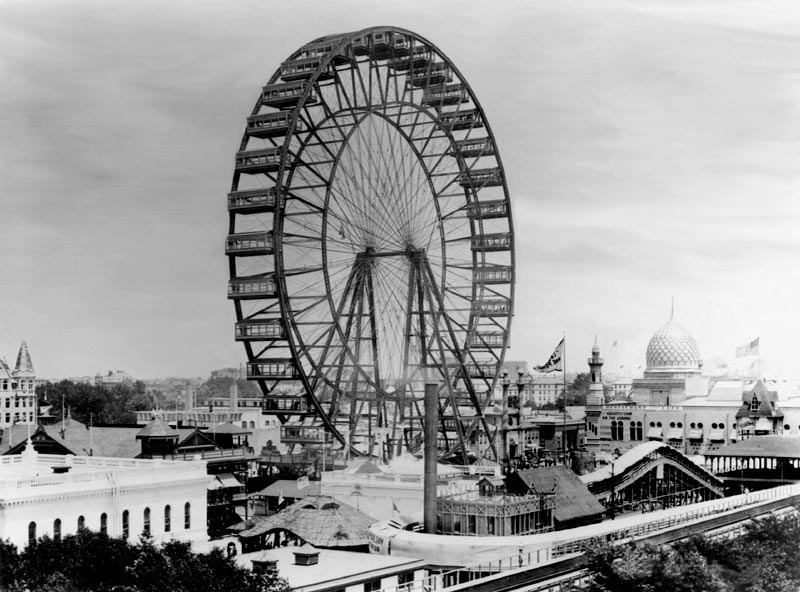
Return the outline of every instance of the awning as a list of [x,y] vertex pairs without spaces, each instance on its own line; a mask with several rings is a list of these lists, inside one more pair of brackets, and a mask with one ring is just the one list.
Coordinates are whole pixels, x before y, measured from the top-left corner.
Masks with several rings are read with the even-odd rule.
[[650,427],[647,433],[647,439],[662,439],[662,429],[658,427]]
[[667,438],[670,440],[683,440],[683,432],[682,428],[671,428],[668,430],[668,434]]
[[720,429],[712,429],[709,436],[709,440],[713,442],[721,442],[725,440],[724,434],[724,430]]
[[702,440],[703,438],[703,430],[701,429],[690,429],[688,435],[688,439],[691,440]]
[[232,474],[228,473],[222,473],[216,476],[223,488],[241,488],[243,485]]

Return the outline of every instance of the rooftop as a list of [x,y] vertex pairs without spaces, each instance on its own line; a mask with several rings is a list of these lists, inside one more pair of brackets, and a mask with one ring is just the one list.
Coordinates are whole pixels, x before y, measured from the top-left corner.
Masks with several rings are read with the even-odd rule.
[[368,545],[368,528],[376,521],[366,514],[329,496],[313,495],[300,500],[274,515],[267,517],[256,516],[250,522],[252,526],[239,529],[239,536],[246,538],[258,536],[276,530],[287,530],[311,545],[322,547],[348,547]]
[[251,568],[253,560],[277,560],[278,575],[285,578],[293,589],[302,589],[306,592],[312,592],[317,589],[324,589],[337,583],[343,590],[347,585],[368,579],[421,568],[425,565],[423,560],[391,555],[370,554],[328,549],[318,549],[319,555],[318,563],[311,565],[295,565],[294,553],[302,547],[282,547],[269,550],[243,554],[235,557],[236,562],[242,567]]
[[778,436],[767,435],[753,437],[716,449],[705,452],[707,457],[723,457],[727,456],[744,457],[777,458],[800,459],[800,437],[790,436]]

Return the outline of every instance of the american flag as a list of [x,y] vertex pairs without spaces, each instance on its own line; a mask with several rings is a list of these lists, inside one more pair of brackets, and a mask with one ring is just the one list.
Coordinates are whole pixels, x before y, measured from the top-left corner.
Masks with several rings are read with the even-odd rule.
[[759,351],[759,339],[761,338],[757,338],[752,341],[746,344],[736,348],[735,353],[735,358],[754,356],[758,356],[760,352]]

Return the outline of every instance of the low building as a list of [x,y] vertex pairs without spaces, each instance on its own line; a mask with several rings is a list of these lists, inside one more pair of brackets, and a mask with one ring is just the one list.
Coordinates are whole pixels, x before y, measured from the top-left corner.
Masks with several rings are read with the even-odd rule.
[[417,582],[420,587],[426,575],[423,560],[403,557],[358,553],[328,549],[318,549],[305,545],[300,547],[284,547],[239,555],[235,559],[238,565],[258,571],[271,571],[277,569],[279,576],[287,580],[291,589],[306,592],[371,592],[376,590],[409,589]]
[[508,492],[524,493],[529,495],[533,492],[551,491],[553,499],[553,526],[558,530],[572,528],[602,521],[605,509],[590,492],[588,488],[571,469],[563,465],[542,467],[510,473],[506,480]]
[[243,551],[251,551],[284,547],[288,545],[308,544],[321,548],[332,548],[367,552],[369,543],[369,527],[376,522],[373,518],[358,510],[329,496],[308,496],[271,516],[256,516],[228,530],[238,534]]
[[39,454],[30,444],[21,454],[0,456],[0,522],[3,538],[22,548],[43,535],[57,540],[82,528],[103,532],[112,537],[121,537],[135,540],[143,532],[148,532],[156,543],[174,539],[201,544],[206,542],[206,492],[209,479],[204,461],[181,462],[156,460],[142,460],[66,455]]
[[540,490],[532,485],[517,488],[513,491],[506,491],[506,485],[501,478],[484,478],[477,482],[477,488],[465,492],[441,496],[437,500],[437,534],[473,536],[500,536],[523,535],[549,531],[554,528],[553,515],[555,504],[555,490],[552,483],[548,489]]

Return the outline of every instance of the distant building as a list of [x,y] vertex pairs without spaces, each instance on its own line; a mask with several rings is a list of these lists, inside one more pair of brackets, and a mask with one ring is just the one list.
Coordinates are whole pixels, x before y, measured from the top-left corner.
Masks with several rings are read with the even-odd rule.
[[85,528],[136,541],[141,533],[148,532],[156,544],[174,539],[200,544],[206,542],[206,494],[209,481],[204,461],[180,462],[171,461],[131,460],[123,462],[118,458],[80,456],[40,455],[30,445],[20,455],[0,456],[0,522],[3,536],[22,549],[43,534],[57,540]]
[[729,378],[715,379],[709,389],[709,379],[701,375],[702,365],[697,344],[692,336],[671,317],[668,322],[652,336],[647,348],[647,368],[642,379],[633,379],[630,402],[613,401],[601,406],[587,407],[587,447],[597,452],[622,453],[646,441],[663,442],[687,455],[705,454],[727,444],[754,436],[771,435],[800,436],[800,387],[796,382],[780,380]]
[[98,372],[95,378],[95,385],[108,387],[116,385],[127,384],[133,383],[134,378],[124,370],[119,370],[113,371],[109,370],[105,376]]
[[9,366],[6,361],[0,358],[0,431],[14,425],[35,425],[37,416],[36,379],[36,374],[32,364],[27,344],[23,340],[18,353],[13,371]]
[[646,357],[647,365],[642,379],[633,379],[631,390],[631,400],[640,405],[676,405],[688,397],[705,395],[708,390],[708,379],[701,375],[702,363],[699,356],[699,350],[696,342],[689,332],[675,321],[672,313],[668,322],[652,336],[647,348]]
[[424,559],[360,553],[329,549],[317,549],[309,545],[275,548],[236,556],[235,560],[240,566],[251,568],[257,572],[269,572],[277,569],[279,576],[287,580],[291,589],[306,592],[371,592],[377,590],[400,590],[422,589],[426,574]]
[[241,380],[246,379],[246,372],[244,366],[242,365],[238,368],[231,367],[211,371],[210,375],[211,379],[228,379]]

